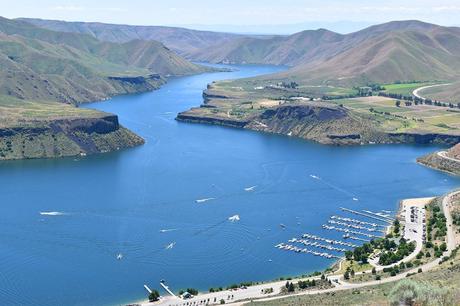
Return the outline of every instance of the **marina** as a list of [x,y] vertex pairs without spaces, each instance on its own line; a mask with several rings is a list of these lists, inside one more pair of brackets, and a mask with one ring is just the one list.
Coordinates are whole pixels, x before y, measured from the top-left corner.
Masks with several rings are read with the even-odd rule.
[[347,212],[373,219],[389,223],[393,222],[390,219],[379,216],[377,216],[363,212],[361,212],[346,208],[342,207],[340,207],[341,210]]
[[281,243],[275,246],[275,247],[283,250],[292,251],[298,253],[304,253],[311,254],[315,256],[326,257],[324,258],[333,259],[340,259],[343,257],[338,256],[325,252],[319,252],[315,251],[305,248],[301,248],[288,244]]
[[[349,239],[363,243],[368,242],[372,239],[379,238],[383,235],[388,225],[383,225],[373,222],[335,215],[331,215],[327,223],[320,226],[323,230],[343,232],[342,239]],[[339,256],[325,252],[320,252],[312,250],[308,248],[302,248],[292,245],[296,243],[306,246],[317,248],[333,252],[344,253],[352,248],[359,246],[350,242],[322,237],[314,234],[305,233],[300,236],[303,238],[291,238],[285,243],[276,244],[275,248],[291,251],[295,253],[304,253],[331,259],[341,258]],[[340,207],[341,210],[348,213],[358,215],[364,218],[376,219],[390,223],[392,223],[387,214],[383,215],[369,211],[360,212],[353,210]],[[365,236],[370,239],[358,237],[353,235]],[[286,228],[285,224],[280,224],[282,229]],[[381,236],[376,234],[381,232]],[[335,225],[344,226],[339,227]]]
[[348,235],[350,234],[347,234],[343,235],[344,240],[345,239],[349,239],[357,241],[368,242],[370,242],[370,239],[366,239],[354,236]]
[[375,223],[364,221],[359,220],[355,219],[342,217],[335,215],[334,215],[329,218],[332,219],[342,221],[359,224],[364,225],[369,225],[373,227],[386,227],[386,225],[383,225]]
[[344,248],[333,247],[335,246],[321,244],[316,241],[312,242],[305,239],[299,239],[293,238],[288,241],[288,242],[293,243],[298,243],[302,244],[306,246],[311,246],[319,248],[326,249],[331,251],[344,252],[348,250]]
[[329,220],[328,223],[332,224],[345,226],[350,228],[366,230],[367,231],[372,232],[379,231],[375,228],[370,228],[362,226],[339,221]]
[[352,247],[353,248],[357,247],[357,245],[351,243],[338,240],[334,240],[321,237],[315,235],[307,234],[303,234],[302,237],[305,238],[313,240],[317,240],[326,242],[331,244],[335,244]]

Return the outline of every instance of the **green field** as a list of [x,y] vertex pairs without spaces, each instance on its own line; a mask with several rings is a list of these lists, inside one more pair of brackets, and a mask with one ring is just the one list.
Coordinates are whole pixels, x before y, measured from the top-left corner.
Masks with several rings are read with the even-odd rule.
[[393,84],[386,84],[382,86],[385,88],[384,92],[389,93],[399,94],[406,95],[412,95],[412,92],[418,88],[425,86],[436,84],[437,83],[431,82],[416,82],[418,83],[413,83]]
[[19,126],[30,123],[34,124],[40,121],[49,121],[58,119],[79,118],[97,118],[106,114],[99,111],[78,108],[71,105],[56,102],[44,101],[31,101],[18,99],[10,96],[0,95],[0,128],[3,127]]
[[423,105],[416,105],[406,106],[402,102],[400,107],[396,107],[396,100],[384,97],[372,96],[374,97],[365,97],[349,99],[331,100],[335,103],[340,104],[358,114],[368,117],[380,126],[382,130],[389,132],[428,132],[451,133],[455,134],[460,133],[460,110],[446,107]]

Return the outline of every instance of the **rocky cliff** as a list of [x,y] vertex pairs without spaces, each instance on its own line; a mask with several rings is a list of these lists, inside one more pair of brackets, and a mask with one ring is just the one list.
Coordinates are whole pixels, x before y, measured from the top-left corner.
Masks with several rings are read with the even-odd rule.
[[117,116],[113,115],[105,115],[88,118],[76,118],[62,119],[47,121],[35,121],[26,123],[19,126],[0,127],[0,160],[61,157],[94,154],[117,150],[143,144],[144,140],[125,128],[119,125]]
[[450,150],[437,152],[418,158],[417,161],[422,164],[435,169],[447,172],[458,175],[460,175],[460,157],[459,153],[460,149],[460,143],[449,149]]

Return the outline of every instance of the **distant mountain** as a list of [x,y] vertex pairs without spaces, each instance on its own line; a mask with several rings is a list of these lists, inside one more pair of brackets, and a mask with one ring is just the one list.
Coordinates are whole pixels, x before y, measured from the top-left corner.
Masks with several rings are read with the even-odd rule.
[[110,24],[91,22],[70,22],[50,20],[22,18],[22,20],[43,28],[63,32],[69,32],[87,34],[103,41],[123,43],[133,40],[153,40],[161,42],[169,48],[186,57],[200,50],[204,50],[212,46],[220,45],[240,37],[240,35],[234,34],[205,31],[191,30],[182,28],[159,26],[138,26]]
[[277,36],[261,38],[245,37],[234,40],[222,45],[217,48],[212,48],[198,51],[190,56],[196,60],[215,63],[258,64],[266,64],[294,66],[303,62],[307,59],[318,58],[323,58],[331,55],[332,49],[323,47],[340,43],[344,38],[344,36],[324,29],[312,30],[305,31],[288,36]]
[[383,33],[405,30],[423,31],[436,26],[418,21],[405,21],[403,22],[393,22],[369,27],[360,31],[345,35],[336,33],[325,29],[311,30],[304,31],[288,36],[256,37],[244,37],[234,40],[222,45],[218,48],[214,48],[209,50],[202,50],[193,54],[194,59],[212,62],[253,63],[275,64],[293,66],[320,58],[326,58],[331,57],[345,50],[353,47],[357,44]]
[[137,40],[123,43],[102,42],[88,35],[76,33],[58,32],[40,28],[23,21],[0,18],[0,87],[0,93],[24,99],[62,101],[60,102],[74,103],[105,98],[116,94],[150,90],[158,87],[163,81],[162,76],[191,74],[206,71],[208,68],[193,64],[182,58],[158,42]]
[[267,38],[244,37],[227,43],[217,48],[212,48],[196,52],[192,57],[199,61],[286,65],[294,67],[286,72],[276,75],[277,79],[291,78],[301,82],[314,84],[321,83],[353,85],[371,82],[388,82],[412,80],[446,80],[458,78],[460,74],[460,28],[452,27],[443,27],[418,21],[396,21],[370,27],[357,32],[345,35],[332,32],[324,29],[305,31],[289,36],[278,36]]
[[397,81],[451,80],[460,78],[460,28],[451,28],[411,21],[409,22],[395,22],[372,27],[353,34],[345,39],[335,50],[336,54],[330,57],[321,59],[315,58],[308,58],[285,74],[286,77],[295,76],[299,81],[307,83],[322,83],[348,85],[355,85],[375,82],[380,83],[391,83]]

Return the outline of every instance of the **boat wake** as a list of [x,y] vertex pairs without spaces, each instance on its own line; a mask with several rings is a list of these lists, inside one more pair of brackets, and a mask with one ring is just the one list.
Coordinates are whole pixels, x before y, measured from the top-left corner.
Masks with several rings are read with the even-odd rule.
[[254,191],[257,186],[253,186],[249,187],[243,189],[248,192]]
[[173,242],[169,244],[164,248],[166,249],[170,249],[174,248],[174,247],[176,243],[177,242]]
[[199,199],[194,202],[198,203],[202,203],[207,202],[213,200],[215,200],[215,198],[205,198],[203,199]]
[[40,215],[49,216],[59,216],[68,215],[67,213],[55,211],[52,211],[48,212],[40,212]]
[[316,180],[320,181],[331,188],[348,196],[352,197],[352,200],[355,201],[359,201],[355,194],[352,193],[331,183],[326,181],[320,177],[312,174],[310,174],[310,177]]
[[235,222],[240,221],[240,219],[239,215],[235,215],[230,217],[227,219],[231,222]]
[[165,233],[179,230],[177,229],[162,229],[158,232],[163,233]]

